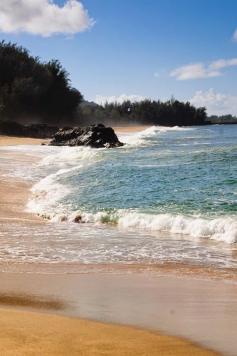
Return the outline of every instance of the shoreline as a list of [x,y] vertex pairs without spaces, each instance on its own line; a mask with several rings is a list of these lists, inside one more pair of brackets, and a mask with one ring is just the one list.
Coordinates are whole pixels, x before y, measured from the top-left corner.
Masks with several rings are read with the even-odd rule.
[[[10,136],[2,135],[0,133],[0,146],[6,146],[27,145],[38,145],[45,144],[49,142],[49,139],[45,139],[25,137]],[[133,125],[129,126],[113,126],[113,128],[116,134],[133,133],[140,132],[152,126],[149,125]]]
[[[0,176],[0,191],[2,199],[0,203],[0,223],[3,226],[12,222],[17,222],[27,226],[29,224],[38,224],[45,223],[44,220],[32,214],[24,212],[24,207],[26,203],[30,188],[30,184],[24,182],[20,180],[12,179],[3,179]],[[30,300],[33,295],[37,295],[37,291],[33,287],[35,279],[35,272],[29,275],[26,271],[23,271],[21,275],[15,273],[5,272],[1,273],[2,278],[1,279],[2,283],[0,289],[0,308],[1,306],[1,295],[7,295],[11,297],[23,296],[23,300],[25,294],[28,288],[28,295]],[[178,342],[182,342],[183,351],[179,351],[184,355],[193,352],[199,354],[210,354],[205,352],[205,348],[197,350],[195,345],[190,341],[185,341],[187,335],[184,335],[180,332],[176,337],[163,335],[158,332],[154,332],[158,338],[157,342],[164,337],[164,343],[162,349],[165,353],[163,354],[172,354],[173,347],[172,344]],[[135,268],[129,268],[128,275],[124,275],[124,266],[121,268],[115,268],[117,273],[116,278],[113,274],[108,277],[108,274],[103,274],[105,270],[104,269],[100,275],[102,279],[101,281],[102,285],[107,278],[111,278],[112,283],[115,278],[123,289],[123,277],[127,278],[129,274],[133,276],[131,282],[131,291],[135,292],[136,288],[133,284],[136,279],[136,273],[139,269],[137,265]],[[38,144],[42,142],[42,140],[36,139],[14,138],[8,138],[0,136],[0,145],[5,146],[7,145]],[[49,282],[51,278],[47,271],[44,275],[37,273],[37,278],[41,277],[41,284],[37,281],[36,286],[38,283],[40,292],[46,287],[46,297],[52,295],[52,289],[50,293],[51,286]],[[82,288],[85,292],[86,296],[90,292],[91,286],[90,280],[92,279],[94,284],[96,281],[96,275],[99,271],[95,271],[94,275],[89,271],[84,275],[85,281]],[[57,290],[64,286],[65,280],[64,276],[59,273],[55,278],[54,274],[54,283]],[[113,324],[106,324],[106,327],[109,328],[111,333],[114,327],[127,328],[123,326],[116,326],[112,323],[116,322],[116,321],[115,314],[114,318],[105,320],[108,322]],[[137,132],[146,129],[143,127],[137,128],[132,130],[128,128],[124,128],[124,132],[120,126],[120,130],[116,129],[114,130],[121,133],[130,132]],[[18,302],[13,305],[7,303],[3,304],[19,310],[18,314],[25,313],[25,311],[20,311],[21,307],[21,303],[18,297]],[[89,319],[96,319],[102,321],[98,315],[99,310],[99,303],[97,307],[97,317],[95,317],[96,313],[94,309],[94,316],[86,315],[85,317]],[[151,271],[147,271],[148,275],[145,278],[141,279],[141,286],[146,286],[146,278],[150,279],[154,278],[150,274]],[[125,341],[124,339],[117,339],[117,345],[113,344],[114,349],[112,354],[116,354],[118,345]],[[97,287],[96,291],[98,294],[98,303],[101,299],[100,292],[101,294],[101,286],[97,283]],[[170,270],[174,270],[175,266],[173,266],[169,269],[164,268],[162,272],[170,274]],[[76,282],[80,281],[82,277],[77,268],[76,277],[77,277]],[[138,322],[134,324],[132,330],[136,335],[136,327],[142,324]],[[180,282],[180,288],[185,283],[182,279],[182,271],[181,276],[177,278]],[[131,324],[125,317],[125,320],[121,321],[121,324]],[[87,333],[90,329],[92,322],[88,321]],[[15,332],[19,332],[19,327],[17,322],[14,331]],[[113,305],[111,311],[112,312],[114,307],[116,310],[116,305],[115,301],[112,301]],[[117,314],[124,313],[124,305]],[[7,292],[6,287],[12,286],[13,289]],[[165,280],[164,288],[166,288],[169,278]],[[169,335],[171,332],[169,328],[164,333]],[[137,349],[133,349],[133,353],[139,354]],[[189,340],[196,340],[195,337],[188,337]],[[152,292],[154,286],[151,284],[149,287]],[[42,293],[38,293],[38,297],[42,299]],[[0,309],[0,315],[2,316],[4,312]],[[148,325],[144,325],[145,329],[150,328]],[[19,266],[17,266],[15,272],[19,271]],[[82,317],[84,316],[78,313],[77,317]],[[159,329],[155,325],[151,329]],[[175,293],[175,287],[174,285],[172,293]],[[142,332],[146,333],[150,331],[144,330]],[[81,319],[76,319],[79,324]],[[137,347],[136,342],[132,347]],[[73,283],[69,287],[73,289]],[[104,294],[102,300],[107,297]],[[123,337],[126,339],[126,331]],[[25,305],[26,308],[30,308],[30,306]],[[38,316],[34,322],[37,323]],[[98,323],[94,322],[98,325],[105,325]],[[147,343],[145,350],[149,347]],[[195,347],[192,350],[188,347]],[[71,316],[76,316],[73,312]],[[108,264],[104,267],[108,268]],[[12,285],[10,281],[14,281]],[[111,297],[112,290],[111,289],[110,295]],[[66,302],[62,299],[62,303]],[[4,327],[8,327],[7,323]],[[177,338],[181,335],[181,339]],[[1,337],[0,339],[0,347],[1,345]],[[53,343],[57,343],[56,339]],[[136,296],[134,296],[135,300],[136,302]],[[144,270],[140,273],[143,274]],[[5,281],[5,288],[4,285],[4,279]],[[195,271],[194,274],[198,274]],[[139,297],[138,299],[138,305],[139,303]],[[160,303],[163,303],[162,299]],[[46,316],[49,318],[52,316]],[[21,289],[23,285],[23,290]],[[36,310],[38,309],[36,305]],[[107,298],[109,298],[108,294]]]
[[0,194],[1,198],[0,205],[0,223],[9,223],[14,222],[32,224],[45,222],[41,218],[34,214],[30,213],[24,211],[26,203],[27,203],[27,199],[29,195],[30,184],[26,182],[12,178],[4,179],[0,176]]

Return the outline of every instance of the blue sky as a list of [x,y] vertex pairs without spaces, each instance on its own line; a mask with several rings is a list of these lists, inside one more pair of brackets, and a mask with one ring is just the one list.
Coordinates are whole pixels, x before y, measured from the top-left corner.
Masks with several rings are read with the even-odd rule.
[[[80,90],[87,100],[119,99],[132,96],[138,99],[145,97],[156,99],[169,99],[172,95],[181,100],[190,100],[196,105],[206,105],[210,113],[228,113],[237,114],[237,35],[234,39],[234,34],[237,27],[237,0],[81,0],[84,8],[76,7],[78,0],[71,0],[66,12],[60,18],[60,11],[67,1],[63,0],[35,0],[36,11],[29,6],[29,0],[19,0],[19,9],[12,0],[1,0],[0,11],[6,17],[3,24],[0,15],[0,38],[16,42],[28,48],[33,55],[41,56],[42,61],[57,57],[69,72],[73,86]],[[46,13],[40,18],[33,19],[44,8]],[[51,9],[55,11],[50,19]],[[69,8],[74,5],[74,10]],[[49,6],[55,5],[54,9]]]

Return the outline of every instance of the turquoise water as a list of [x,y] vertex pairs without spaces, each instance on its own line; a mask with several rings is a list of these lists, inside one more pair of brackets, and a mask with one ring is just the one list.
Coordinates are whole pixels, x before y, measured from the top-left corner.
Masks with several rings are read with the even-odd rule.
[[[8,169],[8,174],[30,180],[33,184],[32,195],[27,205],[27,210],[37,213],[48,219],[50,223],[40,229],[34,227],[16,231],[13,225],[9,240],[9,231],[1,230],[2,241],[0,249],[0,259],[9,259],[25,261],[51,262],[96,263],[143,263],[154,264],[168,262],[189,262],[197,264],[237,268],[237,125],[208,126],[184,128],[152,127],[138,133],[123,133],[119,139],[127,144],[123,147],[115,149],[94,149],[82,147],[69,147],[23,146],[7,148],[8,155],[1,162],[1,166]],[[10,167],[8,157],[13,153],[21,154],[21,161],[14,160]],[[38,158],[34,164],[29,164],[29,156]],[[81,223],[73,223],[79,216]]]
[[121,135],[120,139],[126,143],[124,147],[117,149],[110,149],[70,148],[66,147],[54,149],[53,153],[42,160],[40,166],[46,176],[35,186],[34,191],[36,198],[32,203],[34,210],[56,220],[73,221],[76,217],[80,217],[81,221],[87,223],[108,223],[117,225],[124,228],[133,228],[149,230],[163,231],[201,237],[206,237],[227,242],[237,242],[237,223],[236,219],[237,207],[237,126],[231,125],[223,126],[207,126],[187,128],[175,128],[152,127],[142,132],[134,134]]
[[73,209],[90,212],[105,211],[112,211],[118,209],[131,209],[138,212],[156,214],[164,213],[194,215],[203,215],[213,217],[220,215],[237,214],[237,126],[212,126],[189,129],[169,130],[162,132],[154,130],[152,135],[143,138],[141,145],[115,150],[101,152],[93,164],[77,171],[65,179],[65,184],[71,187],[71,192],[65,200],[65,204],[72,205]]

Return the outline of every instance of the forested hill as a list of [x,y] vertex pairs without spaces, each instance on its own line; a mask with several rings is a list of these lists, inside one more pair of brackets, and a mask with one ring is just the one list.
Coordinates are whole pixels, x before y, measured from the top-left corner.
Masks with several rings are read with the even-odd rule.
[[54,60],[47,62],[43,62],[37,57],[31,56],[27,50],[15,44],[3,42],[0,42],[0,121],[15,121],[22,124],[36,123],[45,123],[49,125],[85,125],[93,123],[126,124],[146,124],[171,126],[178,125],[182,126],[191,125],[198,125],[205,124],[207,116],[205,108],[196,108],[188,102],[184,103],[173,99],[165,102],[157,101],[145,100],[141,102],[132,103],[128,101],[121,104],[115,103],[102,106],[91,103],[83,102],[81,93],[77,90],[71,87],[69,76],[58,60]]
[[68,74],[62,67],[59,61],[55,60],[45,63],[41,62],[38,57],[32,57],[27,50],[14,44],[3,42],[0,42],[0,119],[15,120],[22,123],[29,122],[35,120],[52,124],[57,122],[61,119],[67,118],[71,120],[75,114],[82,97],[79,91],[71,87]]

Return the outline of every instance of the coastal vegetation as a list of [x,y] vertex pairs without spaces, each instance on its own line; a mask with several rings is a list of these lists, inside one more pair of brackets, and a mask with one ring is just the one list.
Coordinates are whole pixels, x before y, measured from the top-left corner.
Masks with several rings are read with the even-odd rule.
[[93,116],[96,121],[100,121],[104,118],[107,123],[117,123],[121,124],[130,123],[154,125],[175,126],[185,126],[206,124],[207,115],[205,107],[196,108],[188,102],[181,102],[173,98],[165,102],[161,102],[160,100],[146,100],[133,103],[129,101],[126,101],[122,103],[107,103],[104,107],[91,105],[91,107],[87,108],[82,111],[82,120],[87,121]]
[[209,120],[211,124],[237,124],[237,117],[230,114],[226,115],[222,115],[218,116],[219,115],[213,115],[208,117],[208,122]]
[[[42,62],[38,57],[34,57],[24,48],[15,44],[2,41],[0,45],[0,131],[6,133],[13,132],[26,136],[29,129],[22,128],[20,125],[40,124],[40,130],[45,132],[45,137],[49,134],[44,125],[53,126],[84,126],[101,123],[108,125],[141,124],[172,126],[182,126],[201,125],[209,123],[222,123],[235,122],[236,118],[229,115],[220,118],[216,116],[208,119],[205,107],[196,108],[188,102],[182,102],[173,98],[164,102],[157,100],[145,100],[138,102],[126,101],[122,103],[107,103],[103,106],[84,100],[82,94],[76,89],[71,86],[69,75],[58,60],[52,60],[48,62]],[[34,137],[38,137],[37,127],[33,126]]]
[[71,87],[69,76],[58,60],[52,60],[48,62],[41,62],[39,58],[31,56],[27,50],[20,46],[2,41],[0,44],[0,114],[1,120],[14,120],[20,123],[36,122],[44,122],[48,124],[54,124],[66,118],[72,122],[77,108],[82,98],[82,96],[79,91]]

